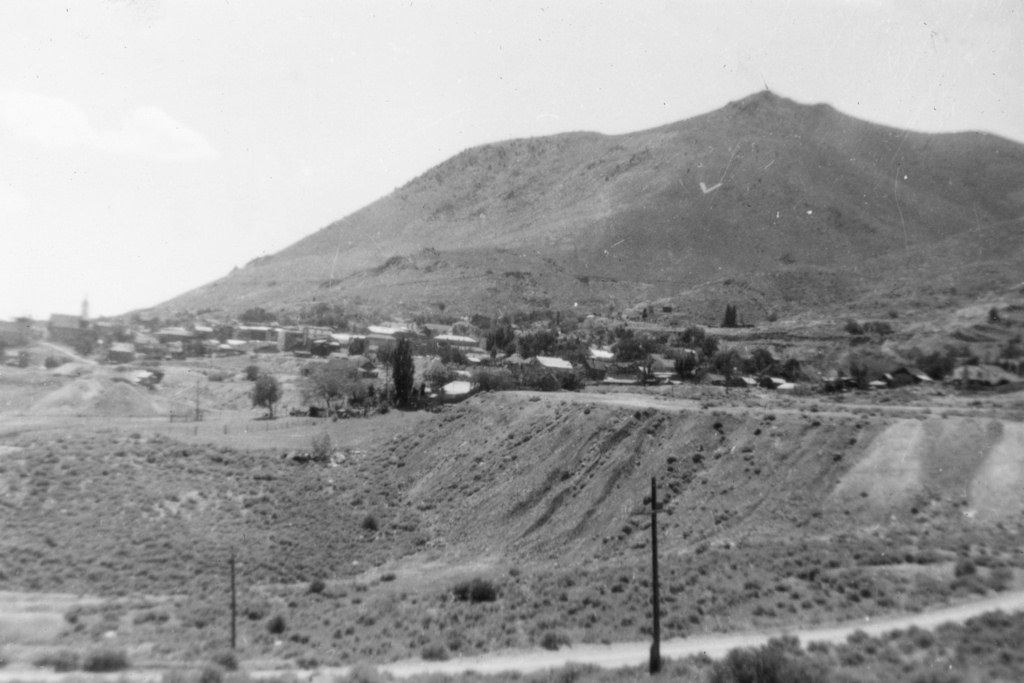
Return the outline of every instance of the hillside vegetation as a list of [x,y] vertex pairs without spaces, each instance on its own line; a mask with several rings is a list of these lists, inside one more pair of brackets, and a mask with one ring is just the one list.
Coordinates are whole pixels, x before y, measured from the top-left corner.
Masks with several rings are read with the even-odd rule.
[[[69,643],[100,643],[110,631],[134,647],[159,641],[158,659],[225,646],[227,565],[232,550],[239,560],[242,655],[337,663],[418,655],[430,647],[467,653],[551,643],[642,639],[648,627],[649,484],[656,475],[663,504],[660,523],[666,635],[838,620],[917,608],[1014,587],[1020,568],[1020,415],[968,409],[933,414],[923,408],[877,408],[811,401],[753,407],[719,398],[630,394],[509,394],[483,394],[434,416],[393,412],[376,418],[265,432],[253,450],[240,450],[214,425],[203,427],[207,436],[170,436],[154,423],[82,425],[74,438],[38,419],[6,428],[0,441],[3,589],[100,594],[106,601],[74,610],[60,638]],[[337,445],[329,464],[304,464],[284,456],[325,429]],[[480,582],[482,602],[457,597],[474,579]],[[280,616],[284,631],[269,623]]]

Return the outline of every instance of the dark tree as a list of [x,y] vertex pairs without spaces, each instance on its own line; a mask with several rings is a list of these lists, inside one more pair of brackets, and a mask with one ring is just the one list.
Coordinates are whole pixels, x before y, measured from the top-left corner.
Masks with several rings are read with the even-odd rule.
[[515,334],[510,321],[507,317],[501,317],[491,328],[486,335],[485,348],[491,353],[492,357],[499,353],[508,353],[515,348]]
[[251,392],[251,398],[253,406],[264,407],[268,410],[270,417],[273,419],[274,407],[281,397],[281,387],[275,376],[264,374],[258,377]]
[[409,406],[415,379],[414,375],[415,369],[410,342],[404,338],[398,340],[392,358],[392,380],[394,385],[397,404],[402,407]]
[[365,353],[367,346],[365,338],[355,337],[350,340],[348,350],[349,355],[360,355]]
[[731,305],[727,305],[722,324],[722,327],[727,328],[732,328],[737,327],[737,319],[736,306],[729,304]]
[[521,357],[526,358],[534,357],[538,355],[546,355],[552,350],[557,342],[557,335],[553,332],[549,330],[538,330],[520,334],[515,340],[517,352]]
[[759,375],[769,373],[775,367],[775,360],[770,352],[766,349],[760,347],[753,350],[750,357],[744,362],[744,371],[752,374]]
[[698,363],[696,355],[692,353],[685,353],[675,360],[674,365],[675,372],[683,379],[685,379],[693,377],[698,367]]

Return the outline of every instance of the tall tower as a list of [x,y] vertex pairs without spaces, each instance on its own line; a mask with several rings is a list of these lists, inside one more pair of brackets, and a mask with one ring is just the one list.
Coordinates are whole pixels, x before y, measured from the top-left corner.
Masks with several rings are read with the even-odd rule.
[[80,318],[83,323],[88,321],[89,315],[89,305],[87,296],[82,300],[81,310],[81,314]]

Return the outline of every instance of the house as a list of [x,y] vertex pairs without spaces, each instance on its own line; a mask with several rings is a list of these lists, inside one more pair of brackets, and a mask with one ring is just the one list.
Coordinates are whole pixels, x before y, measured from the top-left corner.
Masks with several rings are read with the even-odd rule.
[[450,334],[440,334],[434,336],[433,340],[439,343],[445,343],[453,347],[464,349],[477,348],[479,345],[479,341],[473,337]]
[[548,370],[559,372],[573,372],[573,367],[571,362],[557,357],[537,356],[533,360],[538,365]]
[[910,366],[902,366],[885,375],[885,381],[889,387],[893,388],[922,383],[931,383],[933,380],[925,373],[916,367]]
[[979,389],[984,388],[992,388],[1004,385],[1012,385],[1021,382],[1020,378],[998,366],[994,365],[982,364],[978,365],[966,365],[955,368],[950,376],[949,380],[958,384],[963,388]]
[[136,357],[136,350],[134,344],[122,342],[116,342],[110,345],[107,355],[107,362],[112,363],[128,363],[134,361]]
[[158,341],[165,344],[173,342],[186,343],[190,342],[196,337],[192,332],[182,327],[166,327],[158,330],[155,334]]
[[49,339],[55,342],[74,346],[90,338],[91,334],[87,321],[79,316],[60,314],[52,314],[47,327]]
[[248,341],[267,342],[276,342],[277,340],[274,328],[268,326],[250,325],[241,325],[236,328],[234,335],[237,339]]
[[280,328],[276,329],[277,345],[278,352],[287,352],[299,349],[303,349],[307,338],[304,330],[294,327],[289,328]]

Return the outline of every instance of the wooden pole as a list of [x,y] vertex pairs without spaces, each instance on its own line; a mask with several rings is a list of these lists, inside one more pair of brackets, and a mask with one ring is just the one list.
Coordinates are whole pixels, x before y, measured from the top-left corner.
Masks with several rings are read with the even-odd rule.
[[237,610],[235,574],[236,570],[235,553],[233,549],[232,550],[229,562],[230,568],[230,606],[231,616],[230,635],[231,649],[236,650],[236,626]]
[[650,651],[649,671],[652,675],[661,672],[660,639],[660,600],[658,566],[657,533],[657,516],[656,477],[651,478],[651,520],[652,574],[652,602],[653,640]]

